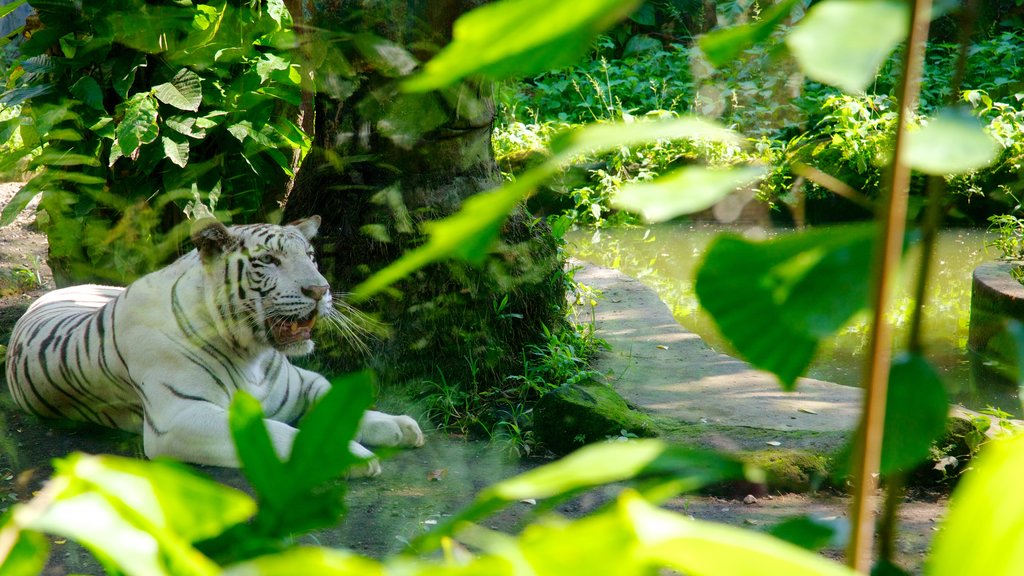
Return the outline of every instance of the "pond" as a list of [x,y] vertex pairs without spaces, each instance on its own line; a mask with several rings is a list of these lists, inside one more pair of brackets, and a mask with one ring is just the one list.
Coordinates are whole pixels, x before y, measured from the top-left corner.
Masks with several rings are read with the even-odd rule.
[[[601,266],[618,269],[650,286],[670,308],[680,324],[699,335],[715,350],[736,355],[718,333],[714,323],[698,303],[693,288],[693,278],[708,244],[720,232],[733,232],[756,238],[768,238],[793,232],[788,230],[695,223],[679,223],[642,227],[631,227],[571,232],[568,237],[570,254],[578,259]],[[931,276],[924,328],[927,354],[940,371],[954,400],[978,411],[993,406],[1015,415],[1021,414],[1020,403],[1013,387],[974,366],[967,350],[972,270],[980,263],[998,256],[996,250],[984,246],[989,233],[982,229],[948,229],[941,233]],[[868,344],[868,316],[862,312],[836,335],[823,343],[806,376],[850,386],[859,386]],[[911,287],[919,258],[919,250],[915,246],[907,254],[889,318],[895,324],[898,350],[905,344],[913,302]]]

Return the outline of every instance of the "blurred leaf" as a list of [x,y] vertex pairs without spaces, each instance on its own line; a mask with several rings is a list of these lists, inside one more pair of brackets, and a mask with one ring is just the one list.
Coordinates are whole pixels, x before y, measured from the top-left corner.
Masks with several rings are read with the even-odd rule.
[[360,460],[350,452],[349,443],[355,439],[363,414],[371,405],[374,393],[374,379],[371,373],[365,371],[333,379],[330,391],[321,398],[301,420],[290,458],[285,465],[287,475],[292,478],[291,485],[297,490],[309,490],[326,481],[343,478],[348,468]]
[[639,213],[648,222],[661,222],[681,215],[694,213],[708,208],[736,190],[752,183],[764,175],[765,169],[758,167],[710,168],[699,166],[687,166],[649,182],[637,182],[624,185],[613,199],[613,203],[620,208]]
[[4,207],[0,216],[0,226],[5,226],[13,222],[35,196],[39,194],[43,191],[43,183],[49,181],[42,173],[35,176],[27,183],[18,190],[13,197]]
[[265,500],[277,507],[282,507],[284,503],[281,488],[288,485],[289,481],[285,468],[275,450],[264,422],[264,414],[258,401],[247,393],[240,391],[233,398],[229,414],[229,422],[233,439],[244,474],[261,500]]
[[0,530],[0,542],[4,542],[5,555],[0,555],[0,576],[36,576],[43,573],[49,554],[49,542],[45,536],[37,532],[18,529],[8,515],[8,521]]
[[374,560],[359,556],[351,552],[321,548],[293,548],[284,552],[265,556],[246,562],[230,566],[223,572],[223,576],[283,576],[306,575],[331,576],[383,576],[385,572],[383,566]]
[[805,17],[795,25],[786,38],[786,43],[804,73],[812,79],[835,86],[851,94],[860,94],[872,82],[881,65],[893,50],[907,35],[909,23],[909,4],[898,0],[830,0],[813,5]]
[[170,81],[153,87],[153,95],[162,102],[179,109],[197,112],[202,100],[201,78],[194,72],[186,68],[182,68]]
[[827,547],[844,548],[849,531],[848,521],[844,519],[826,520],[804,515],[787,519],[772,527],[769,532],[773,536],[808,550],[815,551]]
[[920,129],[908,133],[906,162],[914,169],[927,174],[938,175],[949,175],[967,173],[990,165],[999,155],[1001,147],[990,135],[985,132],[980,121],[970,114],[947,109],[941,112]]
[[740,140],[736,134],[717,123],[693,115],[661,121],[642,121],[604,124],[600,123],[586,125],[580,128],[561,132],[552,138],[550,145],[553,156],[552,161],[567,162],[577,156],[596,154],[620,148],[646,144],[653,144],[660,140],[706,140],[718,142],[738,144]]
[[220,533],[227,527],[250,518],[257,508],[251,498],[241,492],[195,474],[192,469],[173,461],[146,462],[125,458],[73,455],[57,467],[59,473],[71,476],[113,501],[121,502],[156,528],[168,531],[189,541],[205,539]]
[[867,305],[874,228],[870,224],[798,233],[763,242],[753,242],[732,234],[721,235],[711,244],[697,273],[695,289],[701,304],[709,312],[722,334],[742,357],[757,367],[775,373],[785,389],[790,390],[809,365],[817,349],[820,339],[837,331],[857,312]]
[[366,299],[424,266],[446,258],[456,258],[476,264],[483,262],[507,215],[541,183],[574,158],[621,147],[655,142],[659,140],[694,139],[734,142],[737,135],[715,123],[694,117],[684,117],[663,121],[588,125],[580,129],[567,131],[555,137],[551,143],[552,155],[548,160],[520,175],[514,181],[496,189],[474,195],[465,201],[459,212],[440,220],[425,223],[423,227],[429,236],[425,244],[404,254],[400,258],[353,289],[353,301],[358,302]]
[[714,30],[700,37],[699,46],[711,64],[716,67],[720,67],[737,57],[745,50],[753,45],[767,40],[778,26],[786,19],[799,0],[783,0],[765,11],[761,18],[752,23]]
[[387,77],[396,78],[405,76],[412,72],[418,63],[414,57],[407,51],[405,47],[375,35],[367,33],[362,33],[355,36],[353,40],[354,46],[374,68],[378,72]]
[[158,137],[159,129],[157,122],[158,114],[155,100],[147,93],[137,93],[119,107],[123,117],[115,129],[116,139],[124,156],[129,157],[138,149],[140,145],[151,143]]
[[928,458],[932,444],[943,436],[945,431],[949,409],[949,402],[944,384],[929,362],[919,355],[903,355],[893,360],[890,372],[886,404],[885,430],[880,473],[884,475],[899,471],[909,471]]
[[410,91],[428,91],[448,86],[470,75],[481,75],[494,80],[530,75],[572,64],[590,49],[591,40],[599,33],[627,16],[640,4],[639,0],[592,0],[585,2],[574,0],[506,0],[482,6],[460,17],[454,24],[451,43],[424,66],[423,71],[406,82],[404,88]]
[[657,508],[627,494],[619,502],[633,525],[642,548],[638,556],[655,562],[659,565],[687,574],[727,574],[731,576],[760,576],[764,575],[809,576],[856,576],[856,571],[789,543],[758,532],[725,525],[689,519]]
[[970,574],[990,576],[1016,576],[1024,573],[1024,494],[1020,487],[1020,480],[1024,475],[1024,434],[987,443],[977,458],[972,461],[973,469],[963,476],[950,500],[950,507],[932,544],[932,549],[926,562],[928,576],[960,576]]
[[430,550],[438,545],[442,537],[448,535],[464,522],[473,522],[489,516],[508,505],[526,499],[555,498],[574,494],[581,490],[632,479],[659,479],[672,483],[676,491],[692,491],[708,485],[729,480],[762,481],[759,471],[747,468],[742,462],[720,454],[673,445],[656,440],[632,440],[628,442],[617,442],[588,445],[559,460],[493,485],[481,492],[470,506],[437,526],[434,530],[413,542],[412,547],[422,550]]
[[662,49],[663,45],[661,40],[644,34],[638,34],[630,38],[623,49],[623,57],[635,55]]
[[10,2],[0,7],[0,19],[6,16],[15,10],[28,0],[11,0]]

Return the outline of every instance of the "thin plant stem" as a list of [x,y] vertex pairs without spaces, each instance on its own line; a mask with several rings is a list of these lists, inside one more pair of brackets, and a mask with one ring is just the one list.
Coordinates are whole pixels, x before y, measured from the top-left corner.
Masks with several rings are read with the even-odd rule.
[[852,534],[847,552],[847,563],[853,569],[865,574],[871,571],[874,531],[874,508],[877,477],[880,467],[892,342],[892,328],[884,317],[890,300],[891,287],[902,250],[911,170],[905,160],[906,127],[917,101],[931,9],[931,0],[915,0],[912,4],[909,33],[904,58],[903,71],[898,94],[900,106],[892,162],[888,176],[888,198],[882,209],[882,225],[876,251],[872,292],[872,325],[863,413],[858,435],[858,445],[854,462],[854,495],[851,511]]
[[[937,238],[946,206],[945,195],[947,188],[945,178],[930,176],[927,181],[927,204],[922,226],[921,256],[916,281],[913,310],[908,341],[908,352],[921,355],[924,351],[923,330],[923,318],[929,280]],[[898,521],[898,509],[905,494],[905,474],[895,474],[887,478],[886,497],[879,526],[879,554],[881,559],[893,563],[895,559],[895,543]],[[969,42],[975,27],[977,11],[977,0],[967,0],[958,17],[960,27],[959,50],[947,105],[954,105],[958,102],[962,81],[966,71]]]

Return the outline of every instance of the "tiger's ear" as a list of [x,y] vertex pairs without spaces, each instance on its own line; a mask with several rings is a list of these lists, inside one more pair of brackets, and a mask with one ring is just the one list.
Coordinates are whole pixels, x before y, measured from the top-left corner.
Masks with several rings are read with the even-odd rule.
[[238,242],[228,229],[219,221],[214,218],[203,218],[192,223],[191,237],[199,252],[204,262],[232,248]]
[[294,221],[288,224],[289,226],[293,226],[299,229],[299,230],[307,240],[311,240],[317,234],[321,221],[321,217],[318,215],[314,215],[307,218]]

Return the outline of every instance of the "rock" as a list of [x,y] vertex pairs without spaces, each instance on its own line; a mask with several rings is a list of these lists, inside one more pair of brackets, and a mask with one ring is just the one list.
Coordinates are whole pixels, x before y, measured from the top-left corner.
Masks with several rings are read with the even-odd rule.
[[748,462],[764,470],[768,489],[784,493],[795,492],[804,492],[817,489],[826,482],[829,473],[828,466],[828,459],[823,456],[800,450],[769,449],[746,454]]
[[759,501],[757,499],[753,494],[749,494],[743,499],[743,503],[748,505],[755,504]]
[[647,415],[630,408],[618,393],[608,386],[600,383],[586,383],[565,385],[544,395],[538,402],[534,410],[534,435],[546,448],[558,454],[565,454],[589,443],[630,435],[641,437],[657,436],[653,420]]

